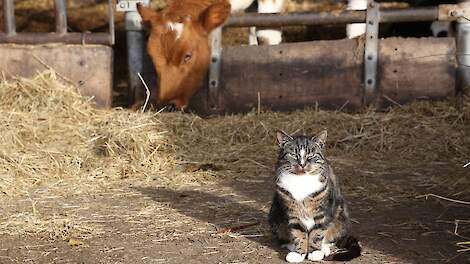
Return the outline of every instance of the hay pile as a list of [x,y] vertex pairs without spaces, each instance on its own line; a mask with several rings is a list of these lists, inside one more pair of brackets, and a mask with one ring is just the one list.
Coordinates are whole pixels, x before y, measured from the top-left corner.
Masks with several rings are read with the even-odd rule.
[[[235,179],[255,179],[271,173],[276,158],[275,129],[281,129],[290,133],[315,133],[327,127],[329,135],[327,155],[340,170],[358,169],[372,171],[378,175],[400,171],[412,172],[416,169],[429,167],[433,170],[441,164],[453,164],[460,167],[470,161],[470,101],[465,99],[459,110],[450,102],[420,102],[381,113],[370,111],[354,114],[326,111],[301,111],[290,113],[266,112],[259,114],[234,115],[204,119],[195,115],[176,113],[141,113],[122,109],[102,110],[95,109],[91,100],[78,94],[73,87],[62,84],[53,72],[45,72],[32,79],[20,79],[0,82],[0,199],[10,200],[21,199],[39,200],[43,197],[64,197],[97,193],[134,184],[145,184],[175,187],[193,185],[208,184]],[[31,218],[32,226],[24,227],[25,215],[6,215],[10,221],[0,226],[0,232],[7,230],[57,230],[57,226],[73,225],[68,218],[58,219],[45,217],[38,219],[32,211],[27,217]],[[470,179],[462,178],[457,180],[449,176],[445,184],[457,194],[453,198],[467,198]],[[87,226],[80,229],[84,232],[94,228]]]
[[57,214],[53,212],[44,212],[43,203],[61,201],[59,207],[61,211],[69,211],[67,202],[68,198],[83,196],[106,191],[130,177],[130,181],[150,181],[157,176],[159,184],[172,185],[172,182],[184,183],[192,180],[186,179],[184,174],[177,174],[174,168],[179,162],[174,154],[177,148],[171,144],[172,141],[164,124],[151,113],[142,114],[120,109],[105,111],[95,109],[90,99],[79,95],[73,87],[63,85],[53,72],[45,72],[32,79],[21,79],[0,82],[0,200],[0,209],[3,213],[0,217],[0,234],[44,234],[54,239],[66,239],[80,233],[80,237],[87,237],[100,234],[101,228],[94,224],[78,219],[72,214]]
[[86,192],[109,185],[129,177],[156,181],[161,185],[198,183],[217,180],[213,177],[237,177],[241,174],[256,175],[270,170],[275,159],[274,130],[279,129],[292,133],[314,133],[326,127],[329,132],[329,157],[379,163],[385,163],[390,167],[406,167],[421,166],[435,162],[450,162],[463,165],[470,160],[470,104],[468,99],[458,111],[450,102],[422,102],[383,113],[368,111],[359,114],[319,111],[300,111],[292,113],[271,113],[237,115],[206,119],[194,115],[175,113],[141,113],[118,109],[108,111],[95,109],[89,98],[82,97],[72,88],[60,83],[53,72],[46,72],[32,79],[20,79],[13,81],[5,81],[0,84],[0,124],[0,173],[4,176],[0,180],[0,192],[10,196],[31,194],[64,183],[78,184],[74,191]]
[[2,102],[0,109],[0,173],[5,176],[0,179],[0,191],[8,196],[29,195],[33,192],[47,191],[52,186],[60,187],[61,183],[72,184],[78,187],[73,191],[80,192],[88,192],[112,183],[116,179],[120,179],[133,175],[149,174],[154,175],[172,168],[175,163],[172,150],[165,126],[152,113],[142,114],[118,109],[111,111],[95,110],[89,98],[82,97],[72,88],[61,84],[52,71],[42,74],[31,80],[23,79],[1,83],[0,98]]

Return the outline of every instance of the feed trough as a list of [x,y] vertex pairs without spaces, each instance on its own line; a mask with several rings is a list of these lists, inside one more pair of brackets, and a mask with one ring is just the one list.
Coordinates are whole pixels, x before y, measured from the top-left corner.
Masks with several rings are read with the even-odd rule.
[[[363,22],[367,24],[365,36],[356,39],[325,40],[297,43],[289,43],[273,46],[221,46],[221,30],[212,35],[212,56],[211,65],[206,84],[192,100],[191,108],[201,114],[214,114],[246,112],[260,106],[274,110],[291,110],[309,107],[320,107],[330,109],[358,109],[374,105],[379,109],[401,104],[418,99],[443,99],[465,90],[468,82],[466,62],[469,58],[467,54],[469,22],[464,16],[469,5],[465,2],[457,5],[445,5],[394,10],[381,10],[376,2],[370,2],[366,10],[346,11],[339,13],[248,14],[231,17],[223,27],[271,27],[305,25],[323,25],[357,23]],[[420,22],[424,21],[457,21],[457,38],[390,38],[380,39],[378,35],[380,23]],[[134,60],[129,66],[131,76],[138,71],[143,71],[153,87],[156,83],[152,66],[144,56],[139,56],[145,59]],[[131,86],[137,98],[145,94],[138,78],[131,79]]]
[[66,0],[55,0],[56,31],[49,33],[31,33],[17,32],[15,22],[15,5],[13,0],[3,0],[4,32],[0,32],[0,71],[6,79],[18,77],[31,77],[44,70],[54,69],[63,81],[70,83],[77,87],[83,95],[92,96],[98,107],[111,107],[112,103],[113,73],[113,51],[111,47],[114,43],[114,17],[112,0],[108,0],[108,32],[88,33],[68,32],[67,23]]

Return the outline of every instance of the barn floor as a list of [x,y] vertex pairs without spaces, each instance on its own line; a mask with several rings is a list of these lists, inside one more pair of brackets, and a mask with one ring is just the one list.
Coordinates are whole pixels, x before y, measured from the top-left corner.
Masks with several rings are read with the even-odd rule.
[[[290,113],[273,113],[268,111],[204,119],[192,114],[139,112],[117,109],[96,111],[89,101],[58,81],[54,73],[45,73],[32,80],[20,80],[0,84],[0,212],[0,263],[282,263],[286,253],[274,243],[267,227],[266,218],[273,189],[271,174],[276,157],[275,130],[282,129],[290,133],[313,133],[327,127],[329,135],[326,155],[342,181],[342,188],[350,206],[354,230],[363,247],[363,255],[349,263],[470,263],[470,223],[470,168],[462,167],[470,160],[470,101],[454,102],[419,102],[380,113],[368,110],[353,114],[334,111],[309,110]],[[256,224],[236,231],[229,229],[250,224]]]
[[[250,175],[218,184],[196,187],[171,189],[160,186],[156,183],[145,183],[126,179],[105,190],[90,195],[68,196],[57,198],[41,197],[35,200],[35,209],[42,215],[73,215],[73,222],[86,223],[97,226],[99,232],[88,239],[64,240],[50,237],[50,234],[2,235],[0,239],[0,263],[284,263],[283,258],[286,253],[273,242],[267,229],[265,220],[271,193],[270,175],[266,172],[260,175]],[[370,169],[356,171],[353,166],[334,162],[342,177],[345,194],[349,199],[356,234],[360,237],[363,248],[363,256],[349,263],[469,263],[469,253],[457,253],[456,242],[466,241],[454,234],[455,219],[470,219],[470,210],[465,206],[432,199],[417,198],[415,193],[427,193],[429,178],[450,178],[457,179],[470,176],[467,170],[444,163],[422,168],[413,168],[411,173],[398,172],[389,167],[376,168],[350,160],[346,162]],[[2,199],[2,210],[4,217],[15,212],[33,210],[30,198],[18,201]],[[219,228],[257,222],[261,224],[234,233],[228,232],[218,233]],[[443,195],[452,195],[447,186],[437,187],[435,191]],[[468,192],[463,197],[470,199]]]
[[[55,83],[48,80],[37,91],[29,81],[20,82],[21,89],[5,92],[5,87],[0,87],[0,206],[0,263],[282,263],[286,252],[273,242],[265,221],[272,193],[271,173],[275,158],[274,129],[312,133],[324,128],[329,130],[328,157],[342,181],[342,188],[350,207],[354,230],[363,247],[363,255],[349,263],[470,263],[470,206],[460,201],[470,201],[470,167],[462,168],[470,159],[470,101],[457,111],[452,103],[419,104],[383,113],[366,112],[355,114],[307,111],[283,114],[265,113],[202,119],[192,115],[139,113],[117,110],[106,112],[95,111],[75,97],[67,100],[48,90]],[[18,29],[28,31],[50,31],[54,28],[51,6],[45,6],[40,16],[30,15],[30,10],[39,10],[37,6],[31,7],[25,4],[51,1],[18,1]],[[102,15],[81,15],[85,13],[104,12],[102,8],[70,10],[69,26],[78,31],[100,29],[105,23]],[[233,39],[227,38],[231,44],[239,44],[239,39],[246,40],[246,32],[232,30]],[[125,48],[120,32],[116,54],[124,54]],[[248,224],[256,225],[231,232],[226,229]],[[293,41],[304,36],[297,31],[287,36]],[[118,76],[125,80],[125,67],[117,67]],[[123,56],[117,56],[115,65],[125,65]],[[454,199],[448,201],[425,194],[434,194]],[[332,36],[313,32],[323,38]],[[116,18],[122,24],[122,14]]]

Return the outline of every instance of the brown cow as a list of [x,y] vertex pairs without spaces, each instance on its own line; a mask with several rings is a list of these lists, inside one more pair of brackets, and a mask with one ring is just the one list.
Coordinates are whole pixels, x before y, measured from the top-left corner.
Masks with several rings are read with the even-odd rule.
[[221,25],[228,18],[231,8],[228,0],[177,0],[172,2],[163,10],[158,12],[139,4],[138,9],[143,21],[150,28],[150,35],[147,45],[148,52],[152,59],[159,77],[159,86],[157,98],[157,104],[173,104],[179,109],[184,110],[187,106],[191,97],[201,85],[207,72],[210,58],[210,50],[208,37],[210,32]]

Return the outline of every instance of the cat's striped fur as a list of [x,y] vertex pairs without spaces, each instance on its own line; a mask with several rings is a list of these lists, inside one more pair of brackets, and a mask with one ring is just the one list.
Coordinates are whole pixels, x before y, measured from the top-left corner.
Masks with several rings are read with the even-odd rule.
[[307,258],[314,261],[326,258],[341,260],[353,258],[360,255],[360,248],[356,239],[349,235],[350,222],[345,202],[340,191],[338,180],[323,154],[327,133],[324,131],[316,136],[290,136],[282,132],[277,133],[277,137],[280,148],[275,177],[276,188],[269,216],[269,222],[274,235],[283,243],[287,243],[287,247],[290,251],[286,257],[287,262],[300,262]]

